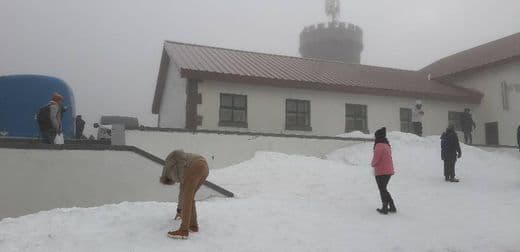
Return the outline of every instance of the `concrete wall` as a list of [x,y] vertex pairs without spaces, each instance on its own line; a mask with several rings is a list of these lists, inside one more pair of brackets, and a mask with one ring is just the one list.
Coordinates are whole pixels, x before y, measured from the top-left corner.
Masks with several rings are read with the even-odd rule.
[[485,123],[499,121],[499,144],[516,146],[516,131],[520,123],[520,90],[513,89],[509,91],[509,110],[504,110],[502,103],[502,93],[501,84],[504,80],[509,84],[520,85],[520,61],[515,62],[481,70],[475,73],[459,77],[454,83],[461,86],[475,89],[485,94],[481,104],[473,110],[473,117],[477,125],[474,137],[476,143],[485,144]]
[[201,154],[207,158],[210,168],[222,168],[251,159],[257,151],[269,151],[280,152],[290,154],[297,154],[322,157],[334,150],[349,146],[359,142],[347,140],[291,138],[285,137],[254,136],[248,135],[232,135],[209,133],[165,132],[126,130],[126,143],[140,148],[159,157],[164,158],[174,149],[182,149],[188,152],[193,152]]
[[181,128],[185,128],[186,100],[186,86],[187,82],[186,79],[181,78],[179,69],[171,60],[167,75],[166,84],[161,102],[159,114],[159,119],[158,123],[159,127]]
[[[159,165],[131,152],[107,151],[68,151],[46,150],[0,149],[0,159],[2,163],[0,167],[0,219],[7,217],[14,217],[56,208],[83,207],[90,207],[127,201],[176,201],[178,194],[178,186],[163,186],[158,182],[163,168]],[[220,195],[206,187],[202,187],[197,195],[197,200]],[[173,217],[175,209],[171,209]]]
[[[389,131],[400,131],[400,108],[412,108],[416,99],[396,97],[374,96],[327,92],[302,89],[292,89],[211,81],[204,81],[199,84],[199,91],[202,95],[202,103],[198,108],[199,115],[203,116],[202,126],[198,129],[230,131],[240,131],[327,136],[334,136],[345,133],[345,103],[367,105],[368,127],[370,133],[385,125]],[[247,95],[248,117],[248,128],[231,128],[218,126],[219,119],[220,93],[226,93]],[[440,135],[445,129],[448,124],[448,111],[457,111],[462,112],[465,107],[474,108],[468,104],[444,102],[429,100],[423,100],[424,115],[424,135]],[[285,99],[298,99],[309,100],[311,104],[311,121],[312,131],[291,131],[285,130]]]

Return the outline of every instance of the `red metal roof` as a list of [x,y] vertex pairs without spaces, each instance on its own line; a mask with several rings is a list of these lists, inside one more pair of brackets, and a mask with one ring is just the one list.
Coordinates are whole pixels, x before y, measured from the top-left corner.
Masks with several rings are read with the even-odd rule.
[[[186,78],[204,80],[218,80],[242,83],[283,87],[298,88],[386,96],[398,96],[420,98],[426,98],[471,103],[479,103],[483,95],[479,92],[444,84],[428,79],[427,75],[421,72],[387,68],[322,60],[277,55],[219,48],[166,41],[164,45],[163,63],[171,60],[180,70],[182,77]],[[164,85],[164,78],[160,76],[166,72],[162,63],[157,85],[153,108],[153,113],[158,113]],[[166,54],[168,60],[164,59]]]
[[493,65],[509,61],[520,57],[520,33],[517,33],[510,36],[494,41],[485,44],[471,49],[466,50],[439,60],[432,64],[420,70],[420,71],[430,74],[432,78],[442,78],[479,68]]

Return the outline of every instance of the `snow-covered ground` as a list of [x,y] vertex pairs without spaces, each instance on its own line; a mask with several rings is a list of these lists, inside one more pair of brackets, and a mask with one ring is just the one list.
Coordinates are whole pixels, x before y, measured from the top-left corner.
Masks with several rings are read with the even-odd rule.
[[374,136],[370,134],[366,134],[360,131],[352,131],[354,132],[345,133],[337,135],[336,137],[351,138],[368,139],[373,139],[374,137]]
[[472,147],[463,146],[463,157],[457,165],[457,176],[461,179],[460,183],[444,183],[438,137],[419,138],[410,134],[390,133],[397,173],[390,181],[389,188],[398,206],[398,213],[384,216],[374,210],[380,206],[379,196],[369,163],[372,150],[372,143],[363,143],[333,152],[325,159],[259,151],[253,159],[231,167],[212,171],[210,177],[212,181],[237,194],[237,198],[231,199],[214,198],[198,203],[200,233],[192,234],[187,241],[173,240],[166,237],[167,230],[178,227],[178,221],[172,220],[175,203],[125,203],[85,209],[59,209],[12,219],[5,219],[0,222],[0,251],[304,251],[520,251],[520,157],[498,152],[488,152]]

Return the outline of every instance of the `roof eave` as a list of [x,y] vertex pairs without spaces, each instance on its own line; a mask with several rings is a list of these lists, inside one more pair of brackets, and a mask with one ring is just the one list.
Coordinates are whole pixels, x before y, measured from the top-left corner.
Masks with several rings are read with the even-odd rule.
[[159,114],[162,100],[163,93],[166,83],[167,74],[170,62],[170,58],[164,47],[163,48],[159,70],[154,97],[152,105],[152,113],[155,114]]
[[[513,55],[513,56],[496,61],[491,62],[474,67],[461,70],[453,72],[434,75],[431,76],[431,79],[434,80],[443,81],[452,79],[462,75],[466,75],[471,74],[486,68],[494,67],[509,63],[520,59],[520,55]],[[428,73],[427,69],[426,72],[424,73]]]
[[[474,92],[465,96],[460,96],[440,94],[409,91],[404,91],[388,89],[363,87],[359,86],[323,83],[307,82],[292,80],[276,79],[260,77],[239,75],[214,72],[201,71],[189,69],[181,69],[181,77],[185,78],[201,80],[207,80],[257,84],[276,87],[306,89],[322,91],[333,91],[349,93],[383,96],[396,96],[414,98],[427,98],[437,100],[475,104],[480,104],[483,96],[482,94]],[[464,90],[468,92],[472,90]]]

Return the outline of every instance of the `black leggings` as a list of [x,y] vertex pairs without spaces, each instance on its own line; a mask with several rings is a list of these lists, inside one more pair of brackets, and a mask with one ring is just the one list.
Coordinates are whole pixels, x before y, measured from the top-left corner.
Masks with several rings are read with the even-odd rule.
[[394,207],[394,203],[390,193],[388,192],[387,187],[387,186],[392,175],[380,175],[375,177],[378,187],[380,193],[381,199],[383,206],[384,209],[388,208],[389,203],[391,207]]
[[423,129],[422,122],[412,122],[413,132],[415,134],[419,136],[422,136],[423,132]]
[[464,143],[467,144],[471,145],[472,143],[472,132],[470,131],[463,131],[464,135]]

